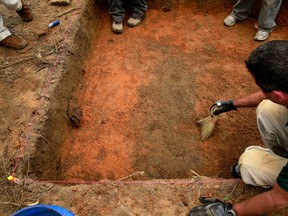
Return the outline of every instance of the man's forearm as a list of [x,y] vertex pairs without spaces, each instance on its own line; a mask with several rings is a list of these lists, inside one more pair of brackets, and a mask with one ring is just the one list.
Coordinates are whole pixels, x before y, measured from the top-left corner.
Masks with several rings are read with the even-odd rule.
[[270,197],[269,192],[265,192],[240,203],[237,203],[233,205],[233,208],[234,210],[237,214],[237,216],[250,216],[263,215],[268,212],[270,212],[274,210],[272,206],[269,205],[274,201],[272,200],[271,199],[271,195]]
[[245,97],[241,98],[234,99],[234,106],[238,108],[239,107],[257,107],[262,100],[266,99],[266,96],[262,93],[264,92],[261,91],[254,93]]
[[263,215],[267,213],[279,210],[287,207],[288,205],[288,192],[287,192],[280,188],[278,184],[276,183],[273,189],[264,193],[260,194],[240,203],[237,203],[233,205],[233,209],[237,214],[237,216],[250,216]]

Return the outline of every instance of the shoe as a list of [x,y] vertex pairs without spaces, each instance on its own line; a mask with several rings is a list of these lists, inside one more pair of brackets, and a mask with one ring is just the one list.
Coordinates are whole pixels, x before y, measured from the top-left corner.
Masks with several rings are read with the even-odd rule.
[[263,41],[267,39],[269,37],[270,33],[265,31],[258,30],[258,31],[255,36],[254,39],[256,41]]
[[231,167],[231,172],[234,178],[241,178],[240,167],[239,168],[238,164],[233,164]]
[[231,167],[231,172],[234,178],[241,178],[240,168],[238,164],[233,164]]
[[112,31],[117,34],[118,34],[122,33],[124,29],[123,28],[123,24],[124,23],[120,22],[113,21],[112,26]]
[[229,27],[233,26],[236,22],[236,20],[233,16],[229,15],[224,19],[224,24]]
[[145,16],[143,16],[143,17],[139,19],[137,18],[130,17],[127,22],[127,26],[131,27],[135,27],[139,25],[143,20]]
[[23,21],[28,22],[29,22],[33,20],[33,16],[29,7],[22,1],[21,0],[22,4],[22,9],[18,11],[15,11],[19,14]]
[[19,50],[22,49],[27,46],[27,41],[24,39],[20,37],[16,36],[9,35],[11,36],[6,37],[4,40],[0,41],[0,46],[5,46],[5,47]]

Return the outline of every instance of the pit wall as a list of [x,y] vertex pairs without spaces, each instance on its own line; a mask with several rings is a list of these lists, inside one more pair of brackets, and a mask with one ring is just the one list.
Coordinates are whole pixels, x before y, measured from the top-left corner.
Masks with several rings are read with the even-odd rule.
[[[80,86],[83,73],[83,66],[85,57],[89,54],[91,44],[97,37],[97,31],[100,27],[100,19],[99,14],[103,13],[103,10],[108,10],[107,0],[92,1],[94,0],[82,0],[82,12],[78,16],[78,21],[74,30],[67,40],[74,41],[74,43],[69,44],[65,53],[63,64],[60,65],[61,77],[56,82],[47,100],[47,106],[43,107],[41,119],[40,123],[34,132],[31,137],[32,148],[28,151],[29,160],[23,159],[23,164],[19,172],[24,173],[33,174],[37,179],[51,180],[55,179],[62,174],[58,171],[60,159],[60,149],[65,138],[68,125],[71,124],[67,116],[67,110],[69,101]],[[210,10],[217,11],[225,10],[228,11],[235,4],[236,0],[148,0],[148,5],[150,9],[161,10],[167,11],[177,9],[178,6],[188,4],[191,8],[191,4],[195,4],[195,9],[206,13]],[[282,16],[281,21],[286,22],[284,14],[287,14],[287,2],[283,2],[283,6],[280,11],[278,18]],[[255,1],[254,9],[260,7],[261,1]]]
[[[23,162],[19,172],[25,174],[27,173],[38,179],[43,179],[47,180],[56,179],[59,174],[58,170],[60,159],[60,149],[66,134],[67,128],[71,123],[67,116],[68,102],[73,97],[73,93],[77,91],[83,75],[83,63],[90,50],[91,44],[97,35],[95,34],[100,27],[100,20],[99,15],[101,10],[98,4],[91,0],[81,0],[81,13],[77,14],[76,16],[77,21],[73,23],[73,27],[65,39],[66,43],[64,49],[64,55],[61,55],[60,63],[57,72],[61,74],[59,78],[56,78],[51,87],[48,94],[45,107],[42,107],[40,120],[38,125],[31,134],[30,143],[31,147],[23,158]],[[29,165],[27,159],[27,155],[29,155]]]

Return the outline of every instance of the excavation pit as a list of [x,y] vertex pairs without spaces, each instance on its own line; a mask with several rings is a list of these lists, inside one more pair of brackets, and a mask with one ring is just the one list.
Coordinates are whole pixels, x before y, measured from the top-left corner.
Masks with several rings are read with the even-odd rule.
[[[66,33],[61,33],[58,45],[64,52],[55,52],[55,59],[59,61],[47,90],[36,99],[49,102],[35,108],[30,102],[32,113],[27,119],[33,120],[36,116],[41,116],[31,125],[28,121],[21,151],[11,167],[21,168],[19,172],[32,174],[35,178],[45,180],[92,180],[96,181],[104,179],[115,180],[129,176],[133,180],[170,179],[186,179],[196,175],[218,178],[231,178],[230,165],[236,162],[245,148],[251,145],[262,145],[257,129],[254,109],[242,109],[237,112],[233,111],[221,116],[211,137],[205,142],[201,141],[199,128],[196,123],[198,119],[206,117],[210,107],[217,99],[230,99],[248,94],[258,89],[245,67],[244,61],[252,50],[261,44],[253,40],[256,30],[254,26],[259,7],[255,6],[252,16],[230,28],[223,26],[223,19],[230,13],[232,5],[230,1],[224,3],[220,1],[206,2],[191,1],[165,4],[161,1],[148,1],[149,7],[146,19],[136,28],[124,27],[124,33],[117,35],[111,32],[111,21],[105,1],[96,2],[84,1],[80,16],[72,22],[73,15],[68,15],[62,24]],[[268,40],[282,39],[287,37],[287,23],[283,18],[287,8],[284,4],[277,18],[277,27]],[[78,108],[83,112],[80,127],[73,127],[67,116],[70,106]],[[50,41],[56,40],[51,36],[58,37],[57,28],[50,30]],[[42,55],[48,52],[51,47],[47,46]],[[130,14],[127,7],[126,22]],[[66,28],[73,23],[72,31]],[[60,43],[67,37],[65,44]],[[33,130],[28,128],[33,124]],[[18,161],[25,162],[19,165]]]
[[[132,179],[186,179],[197,174],[204,176],[223,178],[231,178],[230,165],[236,162],[245,148],[251,145],[261,145],[256,125],[255,109],[246,109],[222,115],[212,136],[208,141],[202,142],[196,120],[205,117],[211,104],[219,99],[229,99],[248,94],[258,89],[244,66],[244,60],[252,50],[261,44],[253,41],[253,36],[256,32],[254,25],[256,19],[251,17],[231,28],[224,27],[222,23],[230,8],[207,8],[195,8],[195,4],[183,4],[168,12],[151,8],[144,22],[137,28],[125,27],[124,34],[116,35],[111,32],[111,19],[105,9],[99,15],[100,23],[92,42],[91,50],[84,61],[84,73],[81,88],[75,93],[84,116],[80,128],[69,127],[61,152],[59,166],[62,179],[97,180],[105,179],[116,180],[134,173]],[[279,28],[271,34],[271,39],[282,39],[286,33],[280,23]],[[125,21],[130,16],[128,10]]]

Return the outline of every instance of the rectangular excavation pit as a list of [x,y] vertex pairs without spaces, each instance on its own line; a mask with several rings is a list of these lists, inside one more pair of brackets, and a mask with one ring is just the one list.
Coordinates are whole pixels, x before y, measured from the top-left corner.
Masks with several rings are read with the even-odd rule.
[[[247,94],[257,89],[245,68],[244,60],[258,44],[253,41],[255,18],[251,17],[244,22],[231,28],[224,27],[222,23],[233,4],[228,0],[220,7],[213,7],[200,1],[191,1],[175,4],[168,10],[162,10],[161,1],[149,3],[149,10],[146,18],[142,24],[135,28],[124,27],[124,33],[116,35],[111,32],[111,19],[107,11],[107,6],[104,2],[96,3],[91,2],[86,4],[86,11],[81,19],[71,54],[66,56],[65,73],[55,89],[40,137],[35,135],[36,148],[30,162],[30,172],[42,180],[98,180],[105,179],[116,180],[135,173],[131,179],[186,179],[197,174],[204,176],[230,178],[230,164],[236,162],[241,153],[247,146],[261,143],[257,130],[254,110],[246,110],[242,113],[230,113],[221,117],[211,137],[205,142],[201,142],[199,130],[196,124],[197,119],[206,117],[210,106],[214,101]],[[67,116],[68,101],[75,101],[74,105],[83,111],[80,128],[76,128],[71,125]],[[279,18],[279,27],[270,37],[279,40],[287,35],[284,31],[285,23]],[[125,22],[129,16],[128,7]],[[219,1],[215,1],[215,5],[220,5]],[[52,143],[53,149],[48,143]]]

